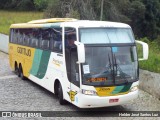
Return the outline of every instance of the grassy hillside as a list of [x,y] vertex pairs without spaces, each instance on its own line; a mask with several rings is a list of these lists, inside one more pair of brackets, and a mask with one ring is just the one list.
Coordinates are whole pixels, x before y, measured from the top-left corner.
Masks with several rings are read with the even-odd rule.
[[159,40],[160,42],[160,37],[155,40],[151,42],[152,41],[150,41],[146,38],[140,39],[143,41],[147,43],[148,43],[149,47],[149,57],[147,61],[142,61],[138,62],[140,63],[140,68],[154,72],[160,73],[160,44]]
[[43,17],[43,13],[41,12],[20,12],[4,11],[0,10],[0,33],[9,34],[9,29],[10,25],[16,23],[20,23],[27,22],[31,20],[40,19]]

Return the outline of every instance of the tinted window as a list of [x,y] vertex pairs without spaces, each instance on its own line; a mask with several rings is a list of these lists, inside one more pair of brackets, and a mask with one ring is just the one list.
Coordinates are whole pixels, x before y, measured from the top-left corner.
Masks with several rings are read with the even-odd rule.
[[34,47],[35,48],[39,48],[47,50],[52,50],[53,52],[57,52],[62,53],[62,28],[38,28],[30,29],[32,28],[27,28],[25,29],[11,29],[11,34],[10,38],[11,37],[10,41],[14,43],[23,45],[28,46]]
[[58,28],[53,28],[52,31],[53,35],[52,33],[51,41],[51,45],[50,46],[53,51],[56,52],[62,53],[62,31],[61,33],[62,29],[63,28],[60,28],[56,29]]

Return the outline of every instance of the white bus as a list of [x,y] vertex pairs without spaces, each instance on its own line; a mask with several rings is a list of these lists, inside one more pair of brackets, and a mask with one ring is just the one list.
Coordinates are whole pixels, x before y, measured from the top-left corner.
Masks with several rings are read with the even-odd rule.
[[[67,101],[81,108],[89,108],[111,106],[123,104],[131,100],[136,99],[138,95],[139,75],[138,61],[136,46],[136,42],[130,26],[126,24],[113,22],[101,21],[78,20],[69,18],[53,18],[51,19],[36,20],[26,23],[10,25],[10,31],[9,55],[11,68],[17,73],[17,75],[23,79],[28,78],[58,96],[60,104],[64,104]],[[139,60],[148,60],[148,45],[140,41],[136,41],[143,46],[143,58]]]

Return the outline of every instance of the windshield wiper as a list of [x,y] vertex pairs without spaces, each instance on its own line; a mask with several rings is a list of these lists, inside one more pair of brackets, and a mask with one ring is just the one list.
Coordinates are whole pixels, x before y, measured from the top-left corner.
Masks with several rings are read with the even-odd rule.
[[115,61],[114,65],[116,68],[116,75],[117,73],[117,63],[115,53],[113,57],[114,57],[114,63]]
[[[119,65],[118,63],[117,65],[117,62],[115,54],[114,54],[113,58],[115,63],[112,65],[116,67],[115,75],[117,76],[117,72],[119,71],[121,75],[122,73],[122,77],[120,74],[120,78],[121,77],[127,82],[125,83],[129,83],[129,82],[126,78],[126,76],[132,77],[131,76],[123,72]],[[116,80],[115,81],[116,83]]]
[[114,67],[111,62],[111,59],[108,53],[109,64],[109,68],[111,71],[111,73],[114,80]]
[[109,67],[111,70],[112,72],[112,67],[110,66],[112,66],[109,54],[108,55],[109,63]]

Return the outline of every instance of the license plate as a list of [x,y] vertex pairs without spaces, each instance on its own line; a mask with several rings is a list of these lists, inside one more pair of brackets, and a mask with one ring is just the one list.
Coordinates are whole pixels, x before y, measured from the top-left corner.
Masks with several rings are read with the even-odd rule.
[[115,103],[119,101],[119,99],[109,99],[109,103]]

